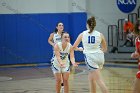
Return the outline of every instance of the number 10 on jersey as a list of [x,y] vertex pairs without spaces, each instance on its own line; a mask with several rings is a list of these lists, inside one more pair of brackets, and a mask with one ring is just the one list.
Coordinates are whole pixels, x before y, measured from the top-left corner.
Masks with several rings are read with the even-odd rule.
[[88,43],[90,43],[94,44],[95,42],[95,36],[88,36]]

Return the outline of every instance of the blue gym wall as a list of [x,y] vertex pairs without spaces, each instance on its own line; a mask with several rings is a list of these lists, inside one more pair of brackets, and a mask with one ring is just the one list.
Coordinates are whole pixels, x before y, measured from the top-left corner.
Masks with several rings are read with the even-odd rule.
[[[54,30],[58,21],[59,23],[60,21],[64,23],[65,31],[69,32],[71,37],[71,42],[73,43],[81,31],[85,30],[85,25],[87,17],[86,13],[82,12],[84,13],[59,13],[39,14],[1,14],[0,17],[0,64],[12,64],[31,63],[49,63],[52,56],[52,47],[48,44],[48,40],[50,33],[52,33]],[[77,61],[82,59],[78,57]],[[78,56],[77,52],[76,55],[77,56]]]
[[[48,39],[50,35],[54,30],[56,26],[57,22],[63,22],[64,26],[64,30],[70,33],[71,41],[72,45],[73,44],[79,33],[86,29],[86,25],[87,15],[85,11],[77,10],[74,8],[72,0],[60,0],[62,1],[54,0],[40,0],[42,1],[36,0],[3,0],[1,1],[0,2],[0,65],[10,64],[14,64],[35,63],[50,63],[50,61],[52,57],[52,46],[48,44]],[[84,60],[83,55],[82,53],[75,52],[76,60],[77,61],[79,61]],[[85,0],[81,0],[80,3],[78,0],[77,4],[85,8]]]

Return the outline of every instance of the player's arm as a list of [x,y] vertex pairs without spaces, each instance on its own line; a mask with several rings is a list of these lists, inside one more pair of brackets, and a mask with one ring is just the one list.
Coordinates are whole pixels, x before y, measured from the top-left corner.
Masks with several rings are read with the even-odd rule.
[[78,45],[79,45],[82,40],[83,33],[81,33],[76,40],[73,46],[73,49],[76,49]]
[[137,36],[135,39],[135,53],[138,54],[138,50],[137,47],[136,42]]
[[107,46],[105,38],[103,34],[101,32],[101,40],[102,38],[101,44],[102,48],[100,49],[104,52],[108,51],[107,50]]
[[136,38],[135,41],[135,52],[131,54],[131,58],[138,58],[139,56],[139,55],[136,45]]
[[70,52],[70,60],[74,67],[75,66],[79,66],[77,65],[80,64],[75,62],[74,51],[73,47],[71,45]]
[[62,60],[60,56],[60,50],[57,44],[54,46],[55,55],[57,59],[57,60],[59,63],[62,68],[64,65],[62,62]]
[[54,33],[51,33],[48,39],[48,43],[54,47],[55,43],[54,45],[53,39]]

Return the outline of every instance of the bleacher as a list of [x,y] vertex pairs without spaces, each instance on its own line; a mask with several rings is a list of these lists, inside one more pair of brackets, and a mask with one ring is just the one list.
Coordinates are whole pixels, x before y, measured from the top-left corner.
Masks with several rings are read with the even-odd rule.
[[[137,59],[132,59],[131,57],[131,53],[135,51],[135,46],[131,47],[128,46],[130,45],[123,47],[125,46],[121,46],[124,44],[125,40],[124,33],[123,29],[124,21],[125,18],[121,18],[123,19],[118,19],[118,24],[116,25],[112,24],[114,25],[109,25],[108,28],[108,52],[106,53],[105,54],[106,61],[110,61],[125,62],[137,62]],[[137,10],[137,13],[130,13],[129,12],[128,17],[127,19],[134,24],[135,24],[138,18],[140,18],[140,5]],[[115,50],[114,49],[113,54],[112,51],[113,47]]]

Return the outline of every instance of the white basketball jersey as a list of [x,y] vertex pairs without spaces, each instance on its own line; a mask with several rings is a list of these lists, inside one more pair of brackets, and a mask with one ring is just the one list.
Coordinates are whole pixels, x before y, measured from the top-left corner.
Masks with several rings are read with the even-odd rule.
[[90,31],[88,30],[87,30],[83,32],[82,42],[84,49],[83,53],[94,53],[98,52],[99,53],[104,53],[100,50],[101,48],[100,49],[101,39],[101,33],[95,30],[91,33],[87,33]]
[[61,41],[61,35],[57,34],[59,33],[54,33],[53,39],[54,43],[62,42]]
[[[62,62],[63,62],[67,65],[65,66],[69,66],[69,58],[68,58],[70,51],[70,47],[72,46],[69,42],[67,45],[65,49],[63,50],[62,46],[62,42],[59,42],[57,43],[60,50],[60,56],[62,60]],[[54,57],[54,61],[55,63],[54,62],[55,65],[59,63],[58,62],[56,56]]]

